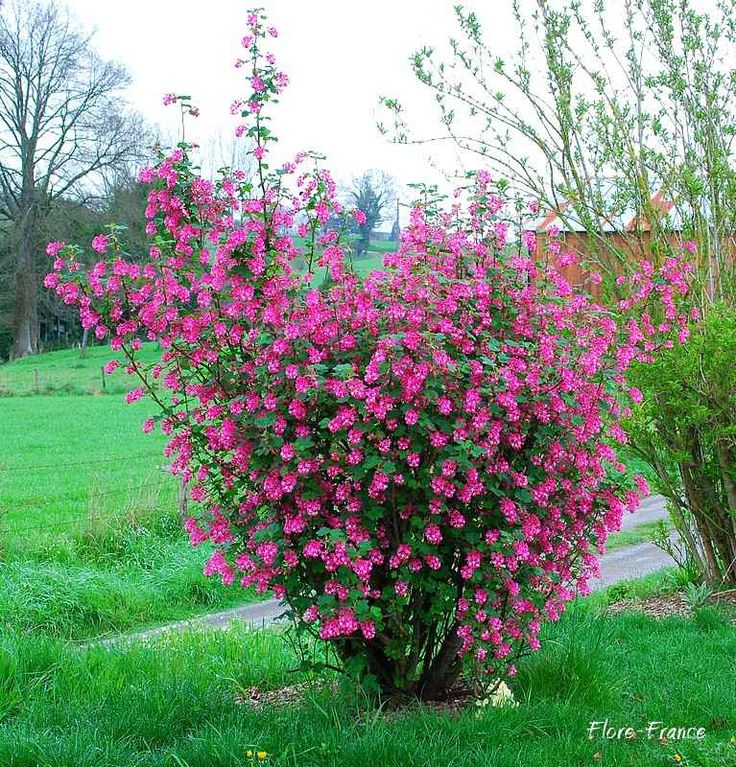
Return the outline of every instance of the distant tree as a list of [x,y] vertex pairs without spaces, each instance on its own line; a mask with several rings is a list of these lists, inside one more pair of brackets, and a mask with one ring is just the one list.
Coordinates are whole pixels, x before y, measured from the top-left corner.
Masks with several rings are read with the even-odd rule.
[[69,14],[51,3],[17,2],[5,6],[0,16],[0,220],[7,222],[13,345],[12,356],[19,357],[37,352],[39,336],[39,274],[44,265],[41,232],[45,218],[58,200],[71,197],[84,199],[98,191],[105,173],[120,168],[139,155],[149,142],[140,117],[132,112],[119,95],[130,79],[122,65],[102,60],[90,47],[90,36],[81,31]]
[[[102,230],[109,219],[105,214],[106,203],[96,201],[93,205],[76,199],[60,199],[50,209],[39,224],[38,233],[39,253],[46,254],[42,243],[53,240],[72,241],[76,238],[84,242],[90,242],[92,238]],[[37,308],[38,333],[37,352],[68,346],[83,339],[86,346],[87,334],[83,334],[79,319],[59,297],[45,290],[40,290]],[[84,255],[79,258],[84,264]],[[40,268],[48,259],[43,259]]]
[[381,171],[371,170],[354,179],[348,190],[348,196],[351,203],[365,214],[365,221],[361,224],[356,223],[355,228],[358,238],[355,248],[356,256],[361,257],[366,255],[369,246],[371,233],[383,220],[384,213],[395,195],[393,179],[386,173]]
[[396,204],[396,211],[390,237],[391,241],[396,242],[400,241],[400,232],[399,207],[399,201],[397,197]]
[[216,178],[220,170],[238,170],[244,172],[249,177],[253,176],[254,168],[252,153],[254,146],[244,137],[238,138],[231,131],[225,132],[219,129],[202,150],[202,157],[203,175],[211,179]]
[[112,223],[125,229],[125,238],[128,249],[128,258],[138,261],[147,260],[149,256],[150,241],[145,232],[145,211],[149,188],[147,184],[141,184],[133,174],[127,174],[116,179],[116,183],[108,188],[100,210],[103,219],[102,226]]

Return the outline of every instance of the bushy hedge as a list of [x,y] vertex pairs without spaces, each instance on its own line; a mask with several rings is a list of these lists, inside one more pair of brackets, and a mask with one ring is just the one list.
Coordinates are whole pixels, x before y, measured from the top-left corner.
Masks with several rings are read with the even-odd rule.
[[712,588],[736,587],[736,309],[724,303],[713,303],[695,328],[687,344],[675,346],[658,357],[654,364],[637,366],[631,372],[632,379],[644,393],[644,401],[629,425],[637,451],[655,471],[658,490],[668,498],[672,518],[678,531],[686,563],[691,567],[694,577],[705,580]]

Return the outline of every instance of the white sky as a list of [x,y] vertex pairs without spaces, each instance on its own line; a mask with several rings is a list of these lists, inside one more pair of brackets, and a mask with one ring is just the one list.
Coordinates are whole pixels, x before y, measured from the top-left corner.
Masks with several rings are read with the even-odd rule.
[[[441,47],[455,30],[452,0],[373,0],[363,3],[334,0],[261,0],[271,23],[279,29],[281,36],[270,45],[291,82],[275,110],[273,127],[280,140],[275,158],[281,161],[303,149],[312,149],[328,155],[327,166],[343,182],[371,167],[389,172],[401,183],[439,180],[428,163],[433,158],[444,170],[457,166],[458,161],[449,145],[395,146],[377,131],[379,95],[398,96],[407,107],[413,123],[424,125],[427,134],[442,135],[430,92],[415,80],[408,61],[411,54],[425,44]],[[241,54],[246,12],[254,3],[243,0],[214,0],[204,3],[191,0],[64,0],[74,16],[88,29],[95,29],[94,45],[103,57],[118,60],[126,66],[134,80],[128,99],[139,112],[174,138],[178,107],[162,107],[161,98],[167,92],[191,94],[202,115],[188,127],[187,140],[198,140],[204,147],[219,134],[227,138],[236,124],[228,109],[232,100],[247,93],[241,74],[232,65]],[[486,35],[492,40],[508,40],[513,28],[509,0],[483,0]]]

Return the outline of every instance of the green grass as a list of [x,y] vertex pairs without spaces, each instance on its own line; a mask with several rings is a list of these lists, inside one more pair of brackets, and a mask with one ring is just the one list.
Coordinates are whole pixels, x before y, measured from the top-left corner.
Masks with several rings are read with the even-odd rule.
[[161,453],[166,439],[159,433],[144,435],[141,426],[151,407],[142,402],[127,406],[121,397],[47,396],[0,399],[0,421],[3,425],[3,438],[0,442],[0,517],[6,535],[5,544],[12,547],[18,538],[28,545],[27,529],[32,528],[34,541],[41,541],[49,535],[56,536],[60,529],[82,525],[91,519],[101,519],[127,508],[132,511],[157,505],[171,505],[176,497],[176,482],[163,468],[167,462]]
[[[511,709],[470,709],[454,715],[419,705],[399,712],[383,710],[346,689],[316,684],[297,705],[256,709],[233,703],[237,694],[253,686],[271,690],[306,679],[292,670],[297,662],[276,632],[192,632],[127,646],[82,649],[44,638],[27,640],[9,634],[0,638],[0,764],[16,767],[172,766],[203,767],[247,765],[246,750],[266,750],[268,765],[474,767],[481,764],[496,767],[575,767],[579,765],[672,765],[678,751],[691,766],[724,767],[736,765],[736,748],[728,744],[736,726],[736,633],[721,614],[704,624],[675,618],[659,621],[639,615],[604,617],[580,603],[558,624],[544,629],[542,651],[523,661],[512,686],[520,707]],[[643,729],[654,719],[670,726],[703,726],[706,740],[663,744],[642,734],[634,740],[587,739],[590,722],[607,719],[615,726]]]
[[[163,434],[143,434],[140,426],[150,407],[143,402],[127,406],[121,395],[105,397],[74,394],[0,398],[0,422],[4,426],[0,445],[0,625],[7,630],[39,631],[54,636],[78,639],[112,633],[184,618],[251,600],[254,595],[237,588],[227,588],[201,574],[209,548],[192,549],[178,519],[178,491],[176,480],[164,471]],[[80,368],[68,365],[80,352],[55,352],[32,360],[41,370],[74,371],[80,382],[106,349],[95,349]],[[14,374],[20,376],[24,360],[13,364]],[[130,388],[121,381],[120,391]]]
[[670,531],[675,528],[669,520],[662,520],[660,521],[646,522],[630,529],[612,533],[607,540],[606,545],[606,550],[611,551],[640,543],[651,542],[657,537],[657,533],[664,527],[665,530]]
[[383,254],[396,252],[398,245],[395,241],[371,240],[368,248],[368,252],[380,253]]
[[[382,255],[386,253],[394,252],[398,249],[398,244],[392,241],[376,240],[370,240],[368,248],[368,254],[378,254]],[[292,239],[295,246],[303,250],[309,247],[308,239],[295,236]]]
[[[372,240],[366,255],[360,258],[353,258],[352,263],[358,276],[364,277],[372,272],[383,268],[383,258],[386,253],[395,252],[397,248],[396,243],[390,242]],[[326,269],[315,265],[316,270],[311,284],[314,286],[320,286],[325,279]],[[305,248],[307,244],[305,238],[293,237],[296,247]],[[303,267],[306,272],[306,266]]]

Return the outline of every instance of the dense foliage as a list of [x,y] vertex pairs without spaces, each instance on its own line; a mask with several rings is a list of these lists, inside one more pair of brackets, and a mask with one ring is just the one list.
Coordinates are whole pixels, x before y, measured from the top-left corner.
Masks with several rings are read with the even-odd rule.
[[636,413],[630,428],[636,450],[656,471],[658,488],[668,499],[672,517],[683,544],[684,564],[715,587],[736,585],[736,310],[727,304],[717,303],[710,308],[687,344],[667,351],[652,365],[638,366],[631,375],[644,394],[644,401]]
[[[51,243],[55,269],[46,281],[68,304],[78,304],[84,324],[125,352],[142,385],[127,396],[131,402],[147,393],[158,403],[175,470],[193,481],[192,494],[204,511],[186,524],[194,543],[210,539],[217,547],[206,572],[272,592],[291,606],[301,629],[331,643],[341,663],[373,676],[384,691],[432,697],[442,694],[458,676],[464,656],[495,675],[511,672],[518,653],[537,647],[541,622],[558,617],[576,590],[583,590],[596,567],[595,552],[647,488],[629,480],[608,441],[625,441],[619,421],[638,392],[626,388],[622,375],[633,360],[647,361],[658,346],[686,336],[687,319],[675,305],[685,289],[683,263],[672,257],[657,274],[645,269],[622,309],[637,303],[646,319],[620,328],[611,314],[534,262],[532,236],[512,249],[503,204],[486,173],[479,173],[448,212],[416,207],[397,253],[385,257],[385,270],[358,280],[339,232],[324,225],[335,216],[363,216],[342,210],[328,172],[305,169],[307,155],[272,172],[267,159],[271,140],[263,108],[287,83],[261,45],[269,33],[259,15],[251,14],[245,39],[252,94],[233,108],[245,118],[237,133],[252,140],[258,168],[254,185],[236,172],[213,185],[199,177],[183,144],[140,175],[152,187],[147,213],[152,262],[143,266],[126,257],[116,233],[94,237],[91,248],[108,257],[86,273],[79,265],[79,248]],[[161,342],[162,362],[147,369],[135,357],[143,338]],[[315,266],[326,268],[331,278],[320,291],[311,286]],[[643,307],[656,302],[668,319],[654,326]],[[293,244],[291,229],[312,244],[303,255]],[[290,267],[297,256],[309,264],[305,275]]]

